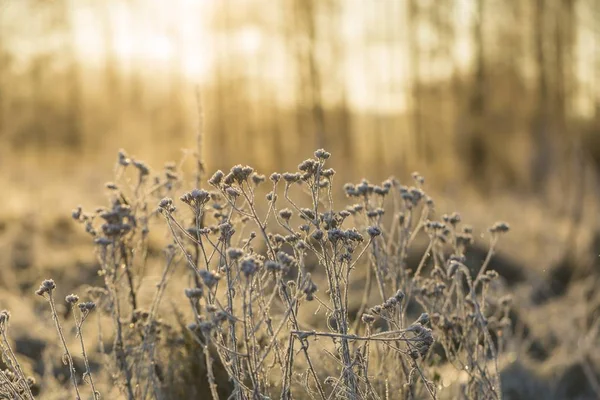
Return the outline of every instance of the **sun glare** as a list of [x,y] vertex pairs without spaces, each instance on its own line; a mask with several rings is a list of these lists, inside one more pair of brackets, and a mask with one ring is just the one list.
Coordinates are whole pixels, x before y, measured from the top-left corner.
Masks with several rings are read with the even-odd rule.
[[160,35],[152,39],[149,43],[146,51],[149,57],[161,60],[168,60],[172,58],[174,54],[173,46],[170,40],[166,36]]
[[[122,66],[133,66],[137,64],[152,63],[152,67],[163,68],[180,68],[182,74],[193,80],[205,80],[211,63],[210,50],[203,18],[209,14],[212,1],[199,1],[181,0],[172,2],[150,1],[135,9],[124,3],[112,3],[107,6],[103,19],[98,17],[96,8],[82,3],[74,11],[77,15],[75,26],[78,52],[87,63],[102,63],[108,52],[113,52]],[[251,52],[259,46],[260,39],[257,40],[258,31],[249,31],[242,43],[243,52]]]
[[238,40],[241,51],[246,54],[253,54],[258,51],[262,44],[262,36],[260,32],[257,28],[253,27],[247,27],[240,30]]

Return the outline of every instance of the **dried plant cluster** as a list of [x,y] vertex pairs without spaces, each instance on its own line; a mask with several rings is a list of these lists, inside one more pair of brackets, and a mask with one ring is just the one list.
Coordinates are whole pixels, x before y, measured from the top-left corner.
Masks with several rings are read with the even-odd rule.
[[[489,230],[490,246],[487,258],[475,271],[466,266],[465,256],[474,235],[456,213],[435,219],[434,202],[423,190],[424,178],[414,173],[411,187],[391,178],[376,186],[365,180],[343,186],[351,205],[341,209],[334,208],[334,169],[326,167],[330,153],[320,149],[298,166],[298,172],[274,173],[267,178],[247,166],[236,165],[227,173],[218,170],[205,184],[175,198],[183,186],[179,165],[169,164],[155,177],[145,164],[119,152],[115,183],[109,183],[110,206],[88,214],[78,207],[72,215],[94,239],[105,286],[88,290],[89,302],[80,302],[75,294],[65,300],[72,309],[86,369],[76,372],[56,309],[53,280],[45,280],[36,293],[48,301],[70,373],[75,398],[100,397],[92,378],[81,328],[91,311],[112,318],[112,332],[99,333],[114,340],[110,348],[100,347],[115,385],[130,399],[196,397],[200,386],[185,388],[190,381],[205,381],[205,397],[242,399],[293,398],[394,399],[443,398],[445,389],[438,369],[451,366],[466,376],[450,397],[474,399],[501,399],[501,385],[497,361],[510,333],[509,298],[498,296],[493,284],[499,274],[487,268],[499,238],[509,227],[501,222]],[[32,399],[30,386],[7,340],[8,312],[0,314],[1,349],[9,369],[0,373],[0,393],[6,398]],[[164,265],[150,302],[140,303],[140,287],[146,282],[151,230],[167,227],[169,244],[164,249]],[[176,323],[168,320],[162,305],[169,282],[185,273],[190,286],[171,302],[177,306]],[[417,266],[407,264],[409,250],[419,238],[427,238],[428,245]],[[192,313],[183,317],[186,301]],[[199,167],[196,186],[202,185]],[[362,291],[355,302],[357,285]]]

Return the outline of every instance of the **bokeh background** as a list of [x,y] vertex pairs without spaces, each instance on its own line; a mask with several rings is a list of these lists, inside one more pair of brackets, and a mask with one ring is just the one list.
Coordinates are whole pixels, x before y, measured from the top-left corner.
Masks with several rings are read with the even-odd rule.
[[388,0],[369,2],[358,0],[295,0],[272,2],[256,0],[102,1],[1,1],[1,118],[3,157],[30,157],[43,165],[72,157],[94,161],[103,151],[112,152],[120,146],[159,160],[173,154],[188,143],[196,125],[194,87],[200,86],[206,116],[207,160],[212,167],[223,167],[240,158],[264,168],[290,166],[296,162],[283,155],[291,150],[298,154],[317,147],[329,147],[347,169],[369,169],[381,174],[387,169],[406,170],[419,167],[427,175],[485,186],[539,191],[578,154],[578,145],[589,149],[597,159],[600,57],[598,45],[600,6],[595,0],[421,0]]
[[598,197],[600,154],[600,3],[595,0],[291,0],[273,2],[260,0],[130,0],[126,1],[64,0],[0,0],[0,166],[4,183],[2,214],[10,219],[32,214],[65,215],[75,204],[94,205],[105,196],[98,186],[110,178],[116,152],[119,147],[159,168],[167,160],[181,160],[183,148],[194,148],[199,121],[198,93],[201,100],[204,138],[203,151],[208,170],[225,169],[236,163],[249,163],[262,172],[291,169],[316,148],[324,147],[333,153],[340,183],[365,177],[376,180],[392,175],[404,178],[417,169],[450,206],[488,222],[495,217],[521,223],[521,234],[531,242],[525,251],[540,265],[538,255],[558,257],[564,248],[555,245],[583,229],[591,233]]
[[[330,151],[342,200],[341,183],[366,177],[374,182],[394,175],[406,182],[414,169],[423,174],[441,213],[458,211],[480,231],[498,219],[509,221],[513,230],[500,247],[501,257],[525,271],[542,327],[584,300],[567,295],[600,269],[600,1],[593,0],[0,0],[0,286],[3,308],[9,295],[28,295],[40,277],[71,278],[70,283],[84,283],[93,269],[93,255],[68,217],[78,203],[90,209],[104,201],[103,183],[110,180],[119,148],[159,169],[166,162],[190,156],[186,148],[195,148],[200,124],[203,134],[203,155],[209,172],[239,163],[250,164],[262,173],[290,170],[320,146]],[[556,298],[548,309],[538,307],[542,299]],[[64,271],[74,265],[80,272]]]

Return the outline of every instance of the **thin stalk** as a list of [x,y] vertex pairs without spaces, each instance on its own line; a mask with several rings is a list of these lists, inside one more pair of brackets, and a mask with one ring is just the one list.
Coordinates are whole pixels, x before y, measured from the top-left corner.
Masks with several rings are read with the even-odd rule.
[[64,352],[63,360],[64,361],[65,357],[69,366],[71,380],[76,394],[76,399],[79,400],[81,399],[80,394],[78,387],[73,360],[70,352],[67,345],[58,317],[52,292],[48,292],[48,299],[50,306],[52,315],[58,335],[62,344]]

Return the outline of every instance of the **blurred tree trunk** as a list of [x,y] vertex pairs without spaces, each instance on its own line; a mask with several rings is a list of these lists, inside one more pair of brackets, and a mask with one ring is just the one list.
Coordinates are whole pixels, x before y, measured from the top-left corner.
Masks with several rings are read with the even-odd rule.
[[[108,66],[109,74],[116,74],[110,77],[113,86],[111,90],[115,90],[116,96],[123,95],[127,96],[126,100],[117,100],[115,107],[120,107],[117,111],[117,126],[121,125],[122,107],[126,107],[133,112],[138,113],[144,118],[149,119],[154,119],[157,115],[151,111],[150,105],[146,103],[146,92],[151,90],[150,85],[146,86],[144,80],[144,71],[137,62],[130,57],[130,65],[126,83],[122,82],[120,77],[125,73],[122,55],[120,60],[113,55],[106,61],[111,64]],[[137,0],[127,0],[129,14],[135,16],[144,12],[144,3]],[[128,27],[128,34],[133,35],[135,28]],[[141,18],[149,18],[147,15]],[[128,101],[127,105],[123,104]]]
[[546,51],[546,17],[547,13],[546,0],[535,0],[534,19],[534,48],[537,85],[537,95],[532,127],[533,148],[531,174],[531,182],[533,190],[539,193],[544,194],[546,187],[549,168],[552,162],[552,156],[551,141],[552,137],[549,116],[549,100],[550,94],[547,73],[548,69]]
[[[365,120],[368,131],[364,156],[361,161],[370,165],[377,175],[382,175],[385,161],[385,141],[383,135],[383,129],[381,121],[381,113],[378,107],[368,107],[364,110],[360,110],[365,114]],[[356,50],[362,53],[364,59],[362,74],[368,77],[370,71],[377,65],[373,64],[379,60],[374,60],[372,55],[379,44],[379,40],[381,27],[373,25],[366,15],[362,19],[362,40],[360,41],[361,47]],[[385,2],[375,4],[386,6]],[[379,106],[385,106],[382,102]],[[378,16],[376,10],[374,15]]]
[[304,73],[304,56],[299,41],[299,25],[297,19],[296,1],[285,2],[285,7],[286,23],[284,25],[284,31],[286,47],[291,50],[290,59],[290,63],[294,71],[295,78],[294,83],[294,104],[295,108],[292,112],[292,119],[294,120],[295,128],[294,136],[296,140],[306,134],[306,123],[304,115],[306,104],[306,89]]
[[[555,107],[556,128],[560,134],[559,141],[562,151],[561,158],[568,168],[562,168],[557,185],[557,197],[561,200],[559,204],[561,212],[570,213],[573,231],[578,229],[583,213],[584,190],[586,183],[586,171],[589,166],[581,146],[581,135],[577,130],[573,130],[569,121],[571,117],[571,103],[576,96],[573,73],[574,55],[576,43],[575,8],[576,0],[560,0],[558,10],[555,14],[555,22],[556,26],[555,35],[556,58],[555,77],[556,92]],[[570,196],[561,196],[565,188],[569,188]],[[573,233],[572,238],[577,237]]]
[[[122,108],[121,98],[122,96],[119,79],[118,64],[115,55],[113,36],[113,21],[111,15],[110,2],[106,1],[101,3],[100,18],[101,22],[104,47],[104,73],[106,100],[110,115],[117,116]],[[120,123],[117,119],[116,124]]]
[[352,124],[352,114],[349,108],[346,83],[347,79],[344,67],[344,62],[346,57],[344,43],[344,36],[341,34],[343,25],[341,20],[344,5],[343,1],[337,0],[329,0],[327,4],[329,7],[328,12],[331,17],[329,24],[327,24],[327,38],[331,47],[332,63],[329,67],[329,76],[333,77],[330,84],[335,86],[331,91],[339,94],[337,99],[335,131],[329,132],[335,138],[336,144],[328,143],[332,148],[329,150],[339,149],[336,155],[336,159],[341,161],[344,166],[344,172],[348,178],[353,177],[355,171]]
[[[281,128],[280,118],[279,113],[273,113],[272,115],[268,116],[270,124],[269,130],[271,139],[272,147],[271,157],[273,164],[271,167],[277,170],[282,170],[286,168],[284,155],[286,151],[284,144],[283,135],[286,133]],[[270,99],[267,105],[269,110],[276,110],[278,103]]]
[[408,163],[408,156],[410,152],[410,146],[407,146],[407,136],[411,134],[405,130],[406,126],[404,124],[407,119],[403,113],[398,111],[404,107],[399,100],[403,91],[402,84],[403,74],[401,71],[401,66],[406,57],[404,50],[401,46],[401,39],[404,35],[402,30],[407,19],[406,14],[402,12],[405,8],[403,3],[397,2],[386,2],[388,7],[385,11],[386,33],[386,46],[388,46],[388,61],[389,77],[388,88],[392,99],[394,112],[390,119],[389,126],[389,134],[393,136],[393,140],[394,150],[389,167],[395,170],[406,170],[409,168]]
[[343,89],[340,102],[338,107],[339,117],[338,135],[337,135],[339,142],[339,158],[344,164],[344,171],[348,177],[354,176],[355,170],[355,154],[354,154],[352,122],[352,113],[349,108],[346,91],[347,90]]
[[486,147],[485,134],[486,96],[486,74],[485,51],[484,33],[485,19],[485,0],[477,0],[476,5],[476,15],[474,19],[472,35],[474,44],[474,74],[472,82],[469,103],[469,114],[471,121],[469,124],[469,131],[465,144],[467,147],[467,161],[468,165],[464,166],[471,172],[471,178],[483,189],[487,189],[488,180],[486,179],[488,163],[488,151]]
[[217,31],[214,37],[215,43],[214,48],[217,49],[217,60],[215,66],[215,72],[213,89],[214,99],[214,104],[213,119],[215,122],[215,137],[216,139],[215,148],[212,149],[214,153],[223,155],[223,157],[217,157],[214,164],[215,168],[223,168],[229,161],[226,155],[228,146],[228,135],[226,123],[226,115],[225,94],[226,90],[224,66],[225,55],[228,49],[225,47],[227,43],[224,37],[227,25],[227,13],[226,2],[222,2],[215,6],[215,14]]
[[319,69],[317,49],[318,44],[317,23],[318,2],[314,0],[295,0],[295,9],[300,29],[306,40],[300,43],[304,55],[303,58],[307,70],[306,74],[308,81],[309,108],[312,116],[315,139],[314,145],[318,148],[323,148],[327,147],[325,135],[325,115],[322,100],[321,73]]
[[422,106],[421,102],[422,98],[420,69],[421,65],[420,54],[420,47],[418,31],[419,27],[419,4],[418,0],[408,0],[407,21],[407,30],[409,69],[410,101],[410,105],[412,124],[412,130],[411,135],[414,139],[416,156],[418,161],[423,156],[425,143],[426,139],[424,135],[421,116],[422,110]]
[[[569,130],[570,126],[568,122],[570,114],[570,104],[574,94],[573,79],[573,53],[575,45],[575,37],[574,14],[575,0],[560,0],[554,16],[555,22],[555,74],[554,83],[555,87],[554,100],[554,117],[556,120],[556,127],[560,135],[561,142],[567,144],[565,150],[569,151],[572,134]],[[568,157],[569,153],[564,155]]]
[[168,116],[169,121],[167,121],[170,131],[172,137],[182,139],[185,135],[185,122],[184,97],[185,85],[183,81],[183,47],[182,49],[183,38],[180,30],[176,23],[171,22],[168,31],[168,37],[173,49],[173,53],[171,56],[170,74],[169,107],[172,109]]
[[82,125],[83,113],[82,102],[83,98],[82,93],[80,64],[77,53],[75,39],[76,32],[73,19],[73,10],[69,5],[69,1],[65,0],[62,6],[62,12],[67,33],[65,39],[67,57],[69,61],[67,73],[67,89],[68,95],[67,106],[69,110],[66,121],[65,140],[67,147],[74,148],[80,148],[82,144]]
[[[451,116],[453,112],[450,108],[451,102],[453,73],[442,73],[441,82],[433,87],[432,99],[434,110],[427,109],[436,116],[431,127],[432,137],[428,141],[426,158],[428,165],[433,164],[434,169],[443,171],[450,170],[446,166],[449,158],[454,156],[448,154],[447,149],[451,149],[452,139],[450,135]],[[430,64],[435,67],[436,80],[438,75],[440,65],[454,69],[452,51],[454,39],[453,12],[454,0],[439,0],[433,3],[429,10],[432,26],[437,40],[431,51],[431,57]]]

